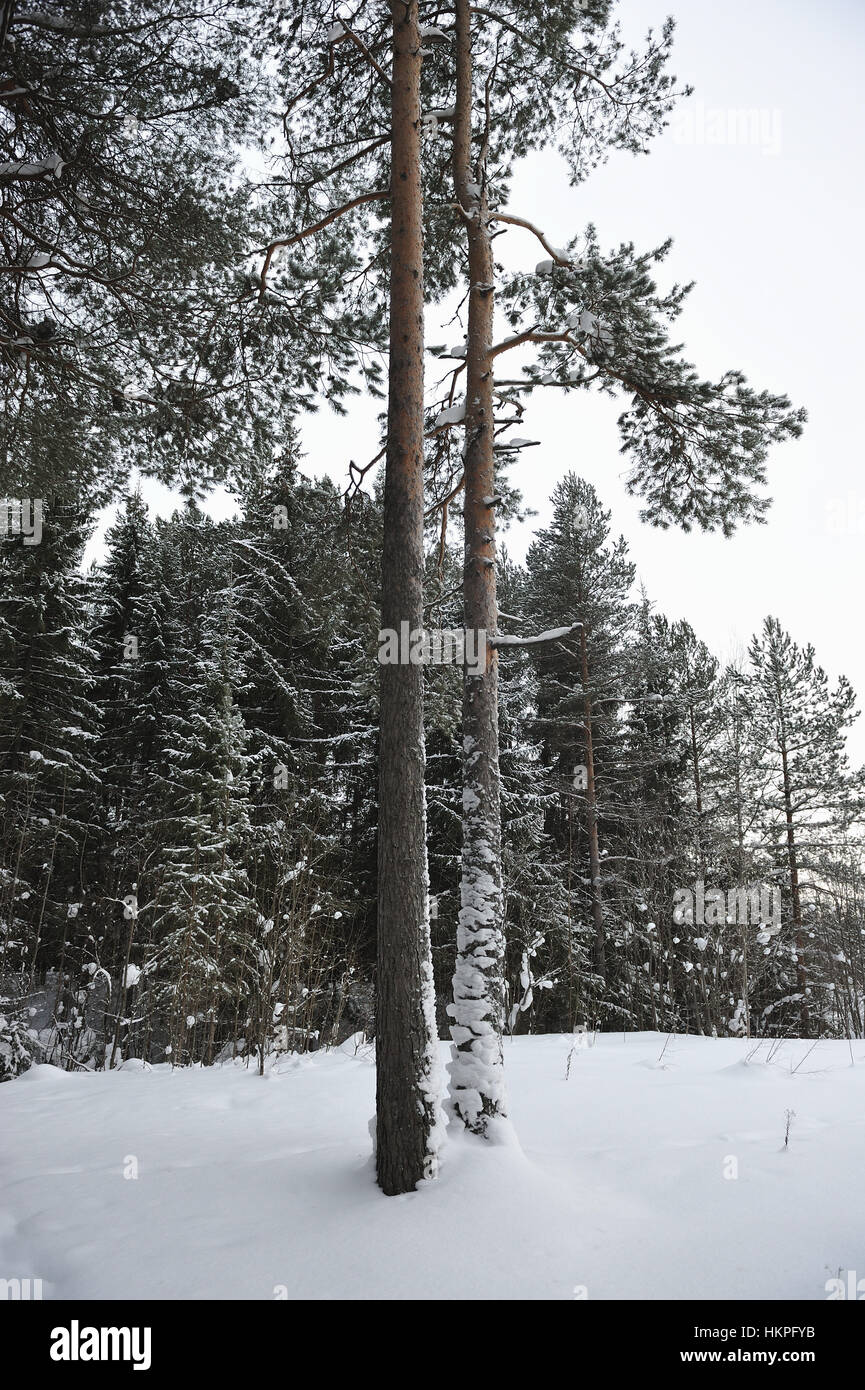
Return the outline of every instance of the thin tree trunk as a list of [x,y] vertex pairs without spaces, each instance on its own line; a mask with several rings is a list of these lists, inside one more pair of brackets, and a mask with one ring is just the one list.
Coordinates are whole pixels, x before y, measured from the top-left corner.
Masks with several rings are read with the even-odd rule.
[[693,700],[689,700],[689,720],[697,825],[697,847],[700,876],[705,882],[706,874],[706,859],[703,832],[703,815],[702,782],[696,732],[696,725]]
[[783,697],[780,682],[776,679],[776,688],[778,700],[780,747],[782,763],[785,822],[795,944],[797,955],[797,985],[801,995],[800,1006],[800,1021],[803,1039],[810,1036],[810,1013],[807,996],[808,980],[805,958],[804,934],[798,868],[798,860],[792,806],[792,792],[789,774],[786,726],[783,708]]
[[[484,1135],[491,1119],[506,1114],[502,1041],[504,1004],[500,800],[498,749],[498,673],[496,649],[487,642],[482,674],[465,668],[463,698],[463,838],[457,960],[453,983],[454,1001],[451,1006],[453,1049],[450,1090],[454,1110],[470,1130]],[[454,175],[457,198],[465,217],[468,242],[469,282],[464,471],[464,623],[467,631],[491,637],[497,632],[494,496],[494,417],[492,347],[495,271],[489,227],[483,153],[473,172],[471,146],[472,88],[471,22],[469,0],[456,0],[456,111],[454,127]]]
[[[583,694],[583,721],[586,764],[586,801],[594,938],[593,962],[595,971],[606,984],[605,936],[598,828],[597,800],[592,727],[592,710],[589,686],[589,670],[586,626],[584,622],[579,631],[580,653],[580,675]],[[582,613],[586,613],[581,576],[579,582],[579,606]]]
[[[378,1183],[388,1196],[406,1192],[437,1172],[438,1066],[428,912],[422,666],[395,663],[380,667],[377,1003],[376,1028],[377,1082],[376,1152]],[[389,397],[382,573],[382,628],[400,632],[404,620],[413,631],[423,624],[423,253],[420,160],[420,42],[417,0],[393,0],[392,151],[391,197],[392,229]]]
[[126,1006],[127,990],[127,977],[135,924],[134,915],[131,919],[121,977],[121,984],[109,1063],[109,1070],[113,1070],[115,1066],[116,1055],[120,1045],[120,1030]]

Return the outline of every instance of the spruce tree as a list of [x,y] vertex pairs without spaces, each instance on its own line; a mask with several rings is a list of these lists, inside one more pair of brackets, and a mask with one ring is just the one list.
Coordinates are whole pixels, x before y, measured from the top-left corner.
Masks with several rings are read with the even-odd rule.
[[578,899],[591,921],[593,981],[585,992],[593,1023],[602,1018],[608,1005],[603,1000],[611,970],[608,914],[614,910],[613,901],[605,903],[605,878],[610,878],[617,861],[613,849],[619,837],[620,774],[616,753],[621,740],[620,716],[625,696],[625,648],[634,613],[630,595],[635,573],[623,538],[610,540],[610,513],[603,509],[592,486],[570,474],[553,491],[553,524],[538,534],[529,551],[526,567],[526,607],[534,630],[550,630],[563,620],[579,624],[575,632],[560,642],[539,648],[533,657],[539,680],[537,730],[544,743],[544,758],[558,786],[558,841],[567,851],[568,872],[585,886]]
[[778,944],[789,952],[795,973],[795,987],[788,993],[787,1002],[797,1004],[802,1037],[823,1029],[823,1017],[832,1001],[826,999],[820,978],[814,979],[813,904],[806,901],[809,883],[822,850],[833,847],[856,813],[861,793],[859,781],[851,776],[845,745],[845,733],[858,716],[854,691],[843,676],[832,689],[825,671],[817,663],[813,646],[798,647],[776,618],[768,617],[749,647],[749,670],[743,695],[762,783],[759,799],[759,827],[764,848],[771,856],[775,869],[784,873],[790,916]]
[[26,545],[23,537],[5,538],[0,546],[0,670],[3,679],[0,706],[0,803],[2,859],[1,889],[5,968],[21,976],[28,988],[45,983],[49,969],[57,972],[53,981],[55,1029],[53,1045],[65,1059],[90,1045],[85,1024],[84,965],[91,960],[98,918],[84,878],[84,856],[95,818],[98,776],[93,753],[99,730],[93,697],[92,651],[86,585],[78,567],[86,534],[74,512],[47,508],[40,544]]
[[[225,1018],[234,1020],[234,1001],[242,986],[242,947],[251,907],[246,864],[250,834],[246,732],[236,697],[242,678],[237,619],[237,596],[230,570],[200,619],[198,647],[187,648],[173,675],[177,695],[162,732],[162,775],[155,799],[161,865],[157,897],[150,910],[160,936],[145,970],[155,978],[169,1026],[167,1052],[178,1062],[189,1059],[212,1062]],[[186,526],[199,524],[192,514]]]

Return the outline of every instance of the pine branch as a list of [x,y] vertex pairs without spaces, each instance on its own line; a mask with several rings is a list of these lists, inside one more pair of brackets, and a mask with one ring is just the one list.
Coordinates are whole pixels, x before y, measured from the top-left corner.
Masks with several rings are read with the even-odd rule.
[[266,282],[269,269],[276,250],[287,248],[319,232],[355,208],[376,201],[390,199],[390,189],[371,191],[356,197],[340,207],[331,211],[317,222],[308,226],[290,237],[277,239],[257,253],[264,253],[265,257],[260,277],[261,288],[258,301],[263,302],[266,294],[267,286]]

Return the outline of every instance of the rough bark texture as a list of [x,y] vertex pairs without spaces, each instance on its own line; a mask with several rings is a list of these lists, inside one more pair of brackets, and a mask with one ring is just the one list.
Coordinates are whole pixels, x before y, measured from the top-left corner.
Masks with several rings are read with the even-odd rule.
[[[422,667],[403,663],[381,666],[376,1053],[377,1057],[376,1157],[379,1186],[388,1195],[411,1191],[422,1178],[436,1175],[439,1127],[436,1043],[428,917]],[[395,0],[392,6],[394,43],[392,115],[392,242],[389,393],[382,575],[382,627],[398,631],[405,620],[413,631],[423,625],[423,253],[420,166],[420,45],[417,0]]]
[[[454,1110],[470,1130],[484,1135],[491,1120],[506,1113],[503,1073],[502,1032],[504,1010],[500,800],[498,748],[498,673],[496,649],[487,642],[485,667],[482,676],[465,671],[463,703],[464,768],[462,873],[457,956],[451,1007],[453,1050],[450,1090]],[[470,284],[466,365],[465,476],[464,622],[466,629],[485,633],[488,639],[497,632],[494,494],[494,432],[492,348],[494,263],[490,235],[483,155],[473,170],[471,144],[472,74],[469,0],[456,0],[456,111],[454,127],[454,180],[467,231]]]

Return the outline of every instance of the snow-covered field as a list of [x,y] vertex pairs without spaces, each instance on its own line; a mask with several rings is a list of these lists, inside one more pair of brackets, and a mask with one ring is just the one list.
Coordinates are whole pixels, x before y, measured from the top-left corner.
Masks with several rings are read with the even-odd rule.
[[865,1044],[785,1042],[767,1064],[770,1045],[751,1042],[646,1034],[599,1036],[594,1046],[574,1050],[566,1080],[570,1037],[523,1037],[505,1045],[515,1139],[496,1146],[451,1133],[440,1180],[402,1198],[384,1198],[375,1187],[368,1124],[374,1108],[374,1068],[368,1047],[282,1059],[264,1078],[240,1065],[184,1071],[130,1064],[111,1074],[69,1074],[41,1065],[0,1090],[0,1277],[42,1278],[45,1298],[287,1298],[824,1299],[826,1280],[865,1267]]

